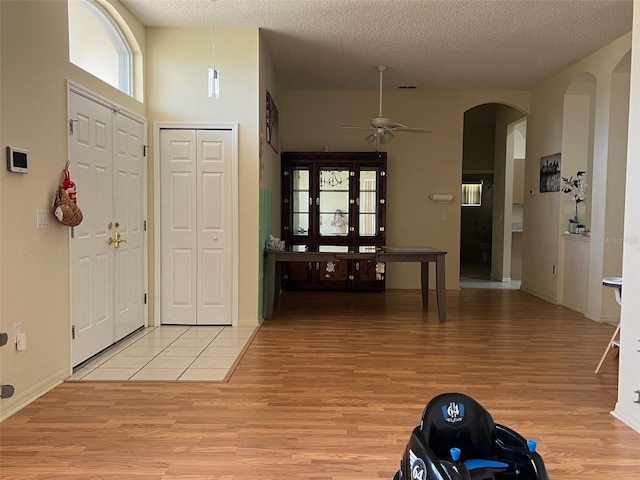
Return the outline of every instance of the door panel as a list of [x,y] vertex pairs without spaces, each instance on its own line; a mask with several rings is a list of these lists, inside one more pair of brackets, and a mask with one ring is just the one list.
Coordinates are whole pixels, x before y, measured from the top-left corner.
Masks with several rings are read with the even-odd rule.
[[229,161],[232,135],[230,131],[216,130],[197,130],[197,148],[199,184],[197,190],[198,208],[197,212],[198,222],[198,300],[197,324],[230,325],[232,318],[232,265],[231,258],[232,244],[231,205],[232,191],[230,165]]
[[282,287],[286,289],[309,288],[312,284],[312,274],[315,262],[287,262],[282,266],[283,278],[283,283]]
[[196,173],[196,136],[194,130],[160,130],[161,163],[161,258],[161,324],[195,324],[196,318],[196,235],[195,199]]
[[114,115],[114,143],[115,147],[114,158],[113,213],[114,232],[118,231],[126,242],[114,249],[115,319],[115,341],[119,340],[144,325],[144,230],[143,139],[143,125],[128,117],[121,115]]
[[[204,315],[209,310],[220,308],[223,304],[224,283],[223,279],[224,263],[223,253],[219,250],[209,249],[204,249],[201,253],[201,257],[202,261],[199,263],[202,286],[200,290],[201,299],[199,305]],[[206,323],[206,318],[198,317],[198,324]]]
[[71,176],[78,188],[78,204],[83,213],[83,222],[72,230],[70,261],[71,320],[75,330],[75,338],[72,344],[72,362],[75,366],[113,343],[114,318],[113,313],[113,276],[111,247],[107,243],[108,234],[107,223],[111,216],[111,189],[112,157],[111,142],[106,141],[111,135],[111,111],[105,107],[70,91],[69,98],[69,118],[76,120],[73,133],[69,138]]

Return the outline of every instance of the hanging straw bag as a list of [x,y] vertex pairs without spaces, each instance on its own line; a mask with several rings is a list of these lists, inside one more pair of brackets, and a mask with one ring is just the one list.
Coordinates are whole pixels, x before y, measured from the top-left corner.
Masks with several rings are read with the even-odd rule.
[[64,187],[62,185],[57,189],[53,207],[56,218],[64,225],[74,227],[80,224],[83,220],[83,216],[81,211],[77,204],[72,201]]

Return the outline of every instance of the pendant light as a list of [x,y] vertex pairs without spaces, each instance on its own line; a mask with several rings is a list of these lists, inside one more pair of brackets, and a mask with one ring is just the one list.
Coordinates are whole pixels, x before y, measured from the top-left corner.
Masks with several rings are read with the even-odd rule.
[[212,28],[212,66],[208,70],[208,97],[218,99],[219,97],[219,81],[220,75],[219,71],[215,65],[215,30],[216,29]]

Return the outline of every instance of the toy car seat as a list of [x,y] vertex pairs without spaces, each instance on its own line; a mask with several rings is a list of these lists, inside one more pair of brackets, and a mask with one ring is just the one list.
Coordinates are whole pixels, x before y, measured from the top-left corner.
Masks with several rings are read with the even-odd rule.
[[536,451],[536,441],[526,440],[516,432],[504,426],[495,423],[490,413],[472,398],[460,393],[447,393],[434,397],[424,409],[420,425],[414,429],[395,479],[422,480],[549,480],[541,457]]

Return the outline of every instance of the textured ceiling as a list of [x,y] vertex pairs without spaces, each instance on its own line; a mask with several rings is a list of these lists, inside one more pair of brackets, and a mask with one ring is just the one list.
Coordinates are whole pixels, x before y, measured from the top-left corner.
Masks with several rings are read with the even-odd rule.
[[384,80],[386,90],[407,83],[426,90],[515,90],[528,89],[630,31],[632,27],[632,0],[120,0],[145,26],[256,26],[263,29],[263,37],[272,55],[277,75],[285,89],[324,90],[362,90],[378,88],[377,64],[389,65]]

